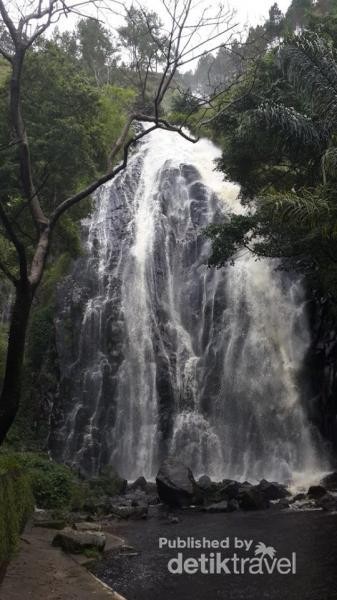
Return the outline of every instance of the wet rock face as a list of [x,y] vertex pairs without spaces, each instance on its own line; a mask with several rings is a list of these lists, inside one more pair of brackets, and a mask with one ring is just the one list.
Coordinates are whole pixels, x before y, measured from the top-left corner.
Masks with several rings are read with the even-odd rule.
[[[125,201],[123,187],[118,182],[109,192],[108,211],[103,215],[109,226],[109,246],[104,260],[105,268],[102,272],[102,254],[99,238],[102,234],[103,222],[95,223],[85,222],[83,232],[83,242],[86,247],[86,255],[77,260],[70,275],[64,279],[57,289],[57,306],[55,322],[56,340],[60,377],[58,396],[55,400],[51,417],[51,427],[49,446],[55,458],[76,465],[84,476],[96,475],[101,467],[109,463],[111,432],[115,426],[116,408],[114,400],[118,383],[119,371],[124,358],[125,329],[121,296],[122,277],[117,273],[117,263],[120,257],[121,244],[129,245],[131,232],[127,229],[131,219],[130,208]],[[136,163],[130,173],[126,174],[124,184],[132,189],[137,184],[140,166]],[[104,217],[97,212],[97,219]]]
[[[155,464],[150,475],[154,475],[161,459],[168,455],[177,401],[182,394],[186,409],[195,402],[188,387],[189,382],[176,382],[189,360],[188,351],[181,349],[177,327],[186,329],[194,347],[198,342],[200,317],[204,300],[202,288],[203,274],[201,267],[206,261],[204,236],[201,229],[220,215],[215,197],[200,181],[200,175],[194,166],[181,164],[177,169],[166,163],[158,174],[156,200],[161,211],[153,227],[153,251],[145,261],[146,307],[133,302],[142,292],[138,263],[132,249],[137,240],[136,201],[145,156],[140,153],[120,180],[101,194],[102,209],[95,208],[95,218],[85,223],[83,237],[86,247],[86,255],[77,260],[71,273],[58,287],[55,326],[60,381],[52,412],[49,446],[55,459],[75,465],[85,477],[96,475],[104,464],[112,464],[131,478],[133,466],[137,474],[144,471],[136,466],[140,456],[147,453],[139,451],[141,427],[143,439],[156,438],[154,454],[143,463],[146,468],[151,459]],[[139,398],[147,398],[151,394],[156,397],[157,413],[151,431],[144,431],[150,424],[140,421]],[[178,325],[173,323],[168,298],[168,287],[173,277],[177,277],[175,284],[181,298],[172,298],[181,314]],[[218,391],[221,355],[218,351],[217,362],[212,360],[213,379],[205,382],[205,398]],[[215,322],[206,313],[202,347],[207,346]],[[220,321],[224,298],[211,298]],[[213,274],[207,272],[206,280],[210,290]],[[142,359],[150,366],[142,367]],[[149,314],[142,315],[149,308]]]
[[334,314],[334,309],[327,298],[322,297],[317,291],[308,290],[308,294],[311,299],[309,307],[312,343],[307,355],[304,371],[304,376],[309,383],[311,391],[308,395],[310,399],[307,405],[309,417],[323,437],[329,442],[332,458],[336,457],[337,452],[337,337],[336,320]]

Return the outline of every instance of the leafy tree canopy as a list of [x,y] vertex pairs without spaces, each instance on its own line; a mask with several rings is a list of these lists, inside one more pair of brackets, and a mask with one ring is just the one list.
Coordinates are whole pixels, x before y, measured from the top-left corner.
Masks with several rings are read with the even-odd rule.
[[[311,283],[328,295],[337,296],[337,197],[336,193],[337,165],[337,25],[334,5],[330,15],[323,11],[323,3],[293,2],[287,14],[296,15],[296,26],[301,26],[301,30],[268,48],[246,71],[243,80],[231,90],[223,111],[214,111],[214,118],[210,125],[213,136],[222,142],[223,152],[217,166],[227,178],[240,183],[242,203],[247,206],[242,215],[233,215],[224,223],[210,227],[208,233],[213,241],[212,265],[221,266],[244,246],[256,255],[282,258],[284,266],[295,268],[306,274]],[[329,27],[323,27],[329,21]]]

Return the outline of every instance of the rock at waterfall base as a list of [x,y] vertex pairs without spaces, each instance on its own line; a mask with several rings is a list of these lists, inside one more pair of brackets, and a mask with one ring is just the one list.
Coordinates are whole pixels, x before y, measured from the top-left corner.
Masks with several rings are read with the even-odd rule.
[[331,491],[337,491],[337,472],[332,472],[324,477],[320,483],[326,490]]
[[198,480],[198,486],[203,490],[207,491],[212,489],[212,481],[210,477],[206,475],[202,475]]
[[276,482],[270,482],[264,479],[260,481],[260,482],[256,488],[263,495],[265,499],[269,501],[278,500],[285,498],[290,495],[290,494],[286,486]]
[[337,511],[337,498],[333,495],[331,493],[327,492],[325,495],[316,500],[316,506],[317,506],[325,511]]
[[313,485],[315,486],[311,486],[308,491],[308,497],[314,499],[319,499],[326,495],[326,489],[321,485]]
[[252,487],[240,492],[238,500],[241,510],[262,510],[268,508],[270,504],[269,501],[257,487]]
[[113,503],[110,507],[110,512],[113,517],[117,517],[121,519],[146,519],[148,515],[148,505],[138,506],[129,505],[127,506],[113,505]]
[[180,507],[187,507],[194,503],[197,486],[191,470],[182,463],[173,459],[168,459],[163,462],[158,472],[156,479],[157,488],[160,500],[169,506]]
[[134,482],[128,486],[128,490],[134,491],[132,490],[138,490],[138,489],[143,491],[146,492],[148,491],[148,484],[146,480],[143,476],[139,476]]

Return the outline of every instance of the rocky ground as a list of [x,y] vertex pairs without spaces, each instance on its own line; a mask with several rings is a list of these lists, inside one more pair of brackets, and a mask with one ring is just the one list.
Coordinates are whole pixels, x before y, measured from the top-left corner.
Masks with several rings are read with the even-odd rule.
[[[120,522],[118,526],[121,535],[125,535],[136,552],[129,556],[104,557],[94,568],[94,573],[128,600],[224,600],[337,600],[337,514],[317,510],[296,512],[284,510],[239,511],[229,514],[206,514],[187,509],[177,509],[175,521],[164,516],[144,521],[132,521]],[[177,554],[177,550],[168,548],[159,549],[159,539],[162,535],[174,540],[179,537],[185,539],[190,536],[198,538],[219,539],[229,537],[231,541],[236,537],[257,543],[262,542],[276,549],[276,557],[288,557],[295,551],[297,558],[297,575],[204,575],[199,573],[192,575],[173,575],[168,572],[168,561]],[[200,555],[199,551],[183,551],[186,557]]]
[[[31,528],[23,535],[19,555],[11,564],[0,592],[0,600],[80,600],[118,598],[111,590],[103,588],[101,583],[92,576],[84,564],[114,588],[114,581],[124,580],[120,590],[128,589],[129,577],[136,563],[136,575],[139,579],[138,568],[152,569],[158,549],[155,538],[172,526],[182,528],[189,535],[199,534],[202,529],[208,534],[215,527],[235,527],[251,514],[258,514],[262,516],[258,522],[265,535],[274,530],[274,523],[282,523],[282,515],[301,511],[312,511],[322,514],[332,513],[335,519],[337,512],[337,473],[330,474],[317,484],[295,495],[284,485],[263,480],[258,485],[230,480],[215,482],[205,475],[196,481],[191,471],[179,461],[168,460],[161,466],[155,483],[148,482],[142,477],[132,484],[123,481],[116,494],[116,482],[106,477],[92,481],[90,485],[104,491],[79,512],[63,515],[50,511],[36,509]],[[133,562],[142,553],[144,546],[148,549],[144,556],[146,565],[141,567],[143,559]],[[123,529],[131,541],[131,546],[119,536]],[[134,534],[140,531],[144,543],[140,547]],[[140,599],[131,585],[131,595],[127,600]],[[292,520],[292,526],[298,527],[299,521]],[[176,596],[163,595],[163,599]],[[137,547],[132,546],[135,538]],[[313,599],[323,600],[322,596]]]
[[4,581],[0,589],[0,600],[124,600],[121,596],[103,586],[83,565],[72,556],[63,552],[59,549],[52,546],[52,540],[55,535],[55,530],[34,527],[25,531],[22,538],[18,555],[11,563],[8,570]]

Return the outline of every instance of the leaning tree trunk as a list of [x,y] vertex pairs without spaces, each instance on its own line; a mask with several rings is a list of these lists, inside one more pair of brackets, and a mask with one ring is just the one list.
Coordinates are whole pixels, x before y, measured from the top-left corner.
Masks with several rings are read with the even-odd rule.
[[3,442],[16,416],[19,405],[21,392],[23,363],[25,343],[30,311],[33,298],[33,293],[31,284],[26,280],[25,282],[19,281],[16,287],[15,301],[13,307],[10,322],[8,346],[5,373],[2,390],[0,397],[0,444]]

